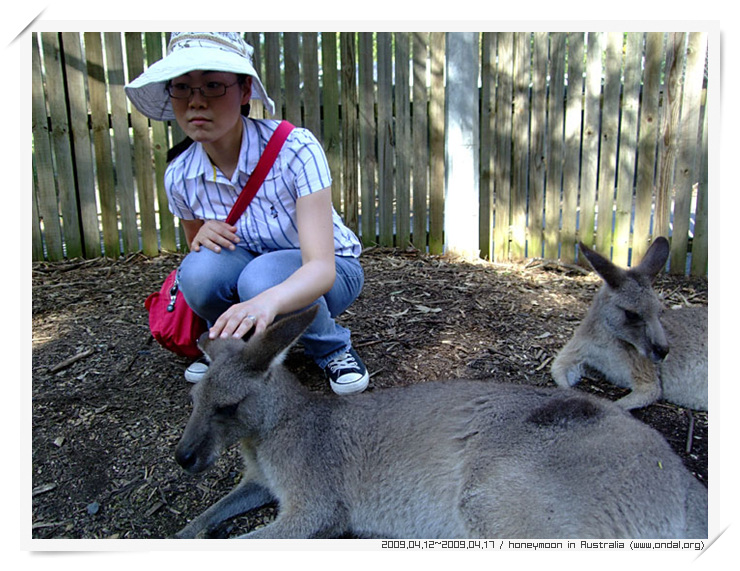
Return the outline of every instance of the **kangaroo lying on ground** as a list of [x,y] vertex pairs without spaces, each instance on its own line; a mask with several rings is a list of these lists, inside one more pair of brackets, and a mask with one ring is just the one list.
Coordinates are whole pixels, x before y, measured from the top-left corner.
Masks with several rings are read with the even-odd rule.
[[277,499],[278,515],[274,522],[242,537],[251,538],[303,538],[340,536],[426,538],[703,538],[707,536],[707,489],[689,473],[661,435],[607,401],[574,391],[473,381],[430,382],[339,398],[309,391],[279,363],[315,316],[311,310],[282,319],[246,342],[236,339],[203,340],[202,347],[211,361],[206,377],[192,388],[193,411],[176,451],[177,462],[190,473],[201,472],[213,464],[223,449],[241,439],[246,471],[239,486],[176,534],[183,539],[207,533],[226,519]]
[[555,358],[551,370],[555,382],[564,388],[579,383],[585,364],[599,371],[612,383],[623,388],[631,388],[632,392],[617,401],[623,409],[632,409],[647,406],[662,398],[680,406],[705,411],[708,407],[708,359],[707,355],[708,307],[688,307],[670,310],[665,308],[652,288],[652,281],[665,265],[669,252],[669,243],[664,237],[658,237],[651,245],[640,264],[629,270],[622,269],[581,243],[580,248],[594,269],[605,282],[596,296],[587,314],[571,339]]

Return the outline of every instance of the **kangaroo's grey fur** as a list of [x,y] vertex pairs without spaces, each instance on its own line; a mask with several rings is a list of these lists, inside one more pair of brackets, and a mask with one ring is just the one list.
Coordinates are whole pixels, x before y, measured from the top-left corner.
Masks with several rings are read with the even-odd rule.
[[708,368],[707,345],[708,310],[706,306],[666,309],[651,286],[655,277],[665,264],[669,253],[669,243],[664,237],[655,239],[639,265],[626,271],[580,243],[580,248],[594,269],[604,281],[588,312],[571,339],[558,354],[551,369],[555,382],[564,388],[579,383],[585,364],[599,371],[616,386],[633,389],[629,393],[616,403],[626,409],[645,407],[662,398],[675,404],[692,409],[706,411],[708,407]]
[[194,408],[176,452],[176,459],[188,472],[197,473],[211,466],[224,448],[241,439],[246,474],[237,488],[176,534],[182,538],[204,535],[224,519],[277,499],[278,515],[274,522],[243,537],[252,538],[304,538],[341,536],[427,538],[513,538],[590,537],[703,538],[707,536],[707,490],[688,471],[659,434],[609,402],[574,391],[473,381],[430,382],[345,397],[309,392],[279,361],[315,315],[308,311],[283,319],[246,343],[236,339],[206,341],[202,347],[212,361],[207,374],[192,390]]

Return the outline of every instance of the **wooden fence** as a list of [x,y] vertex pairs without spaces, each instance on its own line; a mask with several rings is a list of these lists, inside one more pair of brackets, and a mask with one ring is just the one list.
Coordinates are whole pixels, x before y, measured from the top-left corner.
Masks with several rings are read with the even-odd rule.
[[[479,115],[474,117],[479,191],[479,250],[483,258],[502,261],[533,257],[575,261],[577,239],[595,247],[623,265],[639,260],[654,235],[672,237],[671,272],[706,275],[708,230],[707,33],[479,33]],[[414,247],[440,254],[445,246],[446,190],[445,109],[456,102],[446,100],[445,72],[456,63],[446,58],[446,33],[326,33],[246,33],[267,91],[277,103],[277,116],[311,129],[322,141],[334,175],[333,198],[337,209],[366,245]],[[148,120],[129,105],[122,87],[163,55],[168,35],[163,33],[33,33],[33,255],[35,260],[121,255],[141,251],[150,256],[177,249],[185,241],[166,205],[163,183],[166,149],[182,137],[177,125]],[[253,106],[252,116],[264,116],[260,104]]]

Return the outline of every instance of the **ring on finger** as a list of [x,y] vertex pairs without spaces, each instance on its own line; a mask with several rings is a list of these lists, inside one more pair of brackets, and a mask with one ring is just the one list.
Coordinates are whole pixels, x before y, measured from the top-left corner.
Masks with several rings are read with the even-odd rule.
[[248,315],[245,317],[254,323],[258,319],[253,315]]

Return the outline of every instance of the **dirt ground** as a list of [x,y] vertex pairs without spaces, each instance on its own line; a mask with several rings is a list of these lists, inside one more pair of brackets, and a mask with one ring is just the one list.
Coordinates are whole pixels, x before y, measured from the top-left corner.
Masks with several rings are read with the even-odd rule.
[[[187,362],[159,347],[150,337],[144,300],[176,266],[180,257],[172,254],[151,259],[136,255],[123,259],[33,264],[32,417],[32,538],[162,538],[170,536],[233,487],[239,477],[239,460],[235,449],[225,454],[213,469],[199,476],[186,475],[175,462],[173,453],[190,411],[188,393],[191,386],[182,379]],[[552,359],[572,334],[600,283],[596,275],[540,260],[512,266],[462,262],[415,253],[375,249],[362,255],[367,280],[362,295],[340,319],[353,331],[353,342],[372,374],[369,390],[450,377],[495,377],[500,380],[537,385],[552,384],[549,369]],[[697,478],[707,485],[708,415],[661,402],[632,414],[661,432]],[[669,304],[707,304],[707,280],[662,275],[655,284]],[[331,392],[321,372],[296,348],[285,362],[311,390]],[[274,506],[234,520],[221,531],[223,535],[243,533],[274,516]],[[594,376],[581,382],[578,388],[614,400],[625,393]]]

